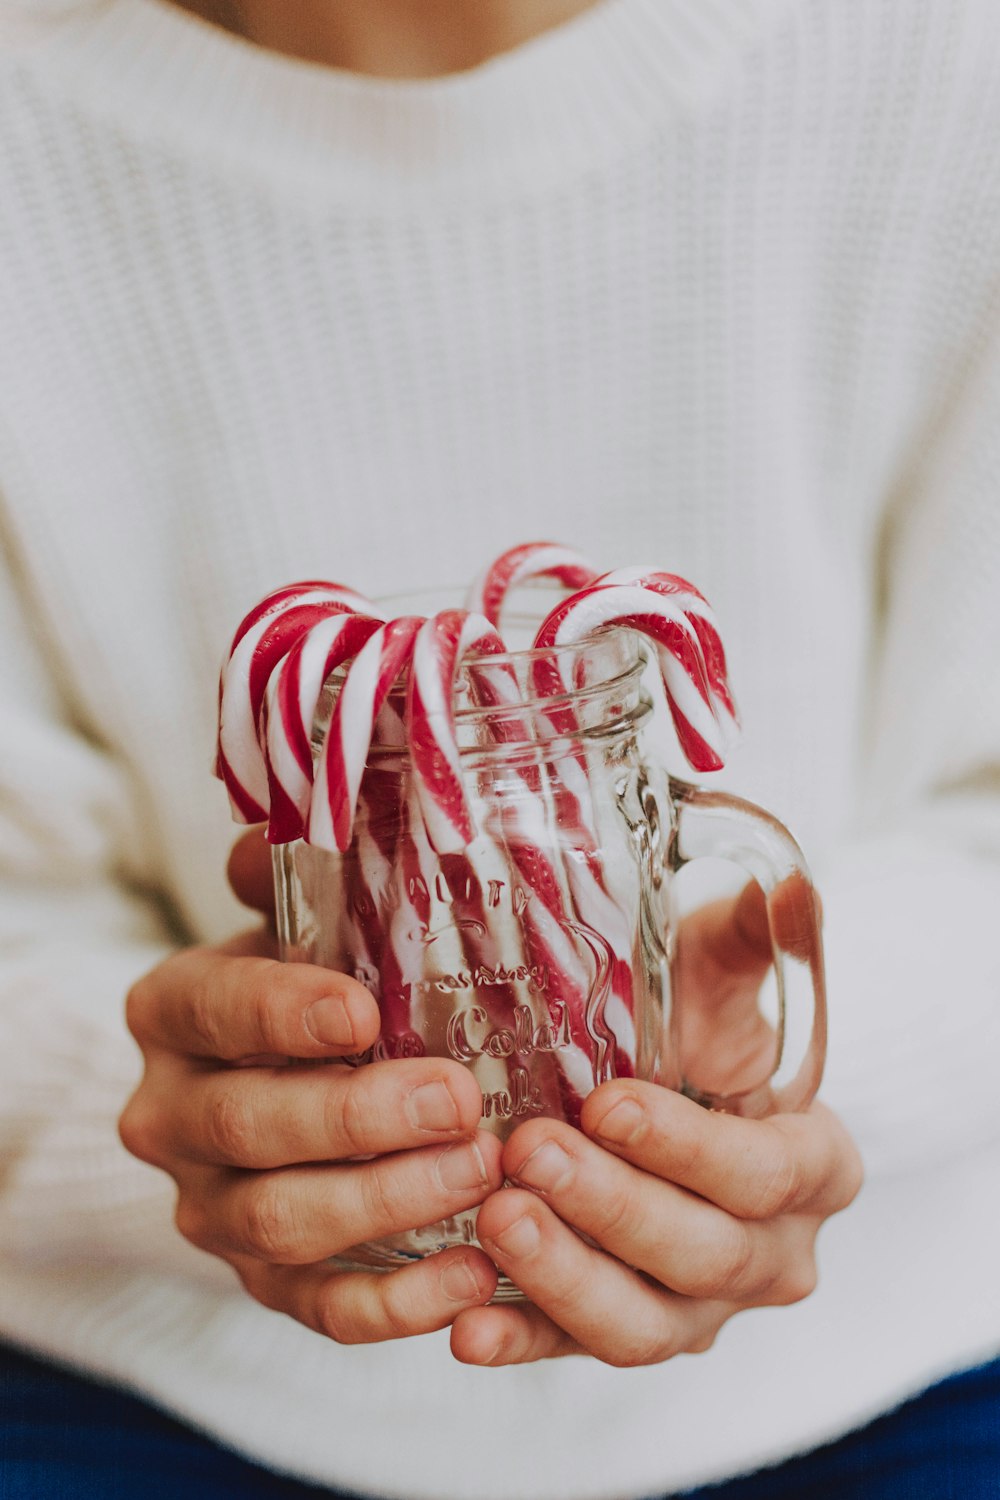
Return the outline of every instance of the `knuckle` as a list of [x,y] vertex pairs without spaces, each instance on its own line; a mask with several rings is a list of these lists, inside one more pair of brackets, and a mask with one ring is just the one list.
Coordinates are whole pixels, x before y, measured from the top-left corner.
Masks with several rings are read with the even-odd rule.
[[365,1167],[359,1180],[363,1214],[367,1225],[364,1237],[368,1237],[380,1230],[394,1227],[399,1211],[399,1193],[395,1188],[384,1160],[376,1159]]
[[278,1177],[263,1176],[253,1183],[249,1191],[244,1211],[243,1236],[250,1253],[256,1257],[274,1263],[295,1263],[299,1258],[299,1234],[294,1212],[285,1186]]
[[174,1220],[175,1226],[182,1237],[199,1248],[207,1248],[210,1239],[208,1220],[203,1204],[195,1197],[189,1193],[181,1192],[178,1197],[174,1212]]
[[213,984],[204,980],[194,982],[188,993],[187,999],[188,1023],[194,1039],[201,1050],[213,1056],[220,1056],[224,1054],[223,1036],[219,1018],[216,990]]
[[658,1331],[635,1336],[603,1357],[603,1362],[617,1368],[637,1368],[666,1362],[682,1351],[674,1328]]
[[379,1287],[380,1295],[380,1322],[382,1326],[382,1336],[389,1338],[402,1338],[411,1335],[415,1330],[414,1310],[411,1297],[404,1282],[397,1276],[382,1277]]
[[236,1257],[230,1261],[245,1291],[263,1306],[276,1311],[285,1311],[283,1300],[264,1264],[249,1258]]
[[788,1267],[778,1279],[773,1290],[773,1300],[777,1305],[788,1306],[805,1300],[815,1291],[818,1283],[818,1271],[813,1257],[798,1259],[793,1266]]
[[840,1179],[839,1208],[847,1208],[859,1194],[864,1184],[864,1168],[861,1156],[848,1137],[848,1148],[845,1152],[841,1167]]
[[289,990],[288,976],[282,972],[282,966],[277,960],[261,959],[255,962],[254,978],[248,994],[255,1035],[259,1040],[259,1052],[283,1054],[287,1050],[287,1039],[283,1022]]
[[158,1111],[146,1100],[141,1090],[128,1101],[118,1121],[118,1133],[124,1147],[135,1157],[150,1164],[159,1164],[163,1154],[162,1135]]
[[798,1201],[802,1190],[802,1168],[799,1158],[784,1140],[780,1140],[778,1151],[770,1167],[762,1176],[751,1210],[751,1217],[763,1219],[776,1218],[790,1211]]
[[679,1180],[686,1181],[698,1175],[705,1149],[705,1140],[701,1129],[702,1123],[699,1119],[695,1129],[689,1121],[685,1128],[678,1127],[671,1137],[670,1143],[671,1165]]
[[708,1352],[715,1344],[719,1330],[716,1328],[703,1332],[689,1342],[686,1352],[693,1354],[700,1354]]
[[125,1016],[128,1029],[135,1040],[141,1044],[150,1033],[154,999],[155,986],[150,976],[146,975],[136,981],[127,992],[125,1004]]
[[204,1120],[206,1142],[214,1160],[233,1165],[251,1165],[255,1158],[258,1141],[258,1134],[252,1112],[237,1081],[222,1087],[212,1095],[207,1105]]
[[712,1248],[703,1258],[689,1285],[685,1289],[689,1295],[705,1298],[715,1297],[722,1293],[735,1293],[745,1285],[752,1270],[754,1255],[753,1241],[747,1226],[737,1219],[730,1219],[717,1236]]
[[610,1191],[602,1203],[599,1219],[595,1229],[597,1239],[630,1237],[636,1227],[636,1206],[626,1185],[619,1184]]
[[342,1294],[342,1285],[336,1280],[320,1289],[313,1318],[317,1332],[334,1342],[346,1345],[362,1342],[364,1335],[355,1314]]
[[339,1146],[348,1155],[362,1155],[369,1149],[371,1138],[370,1122],[372,1114],[367,1080],[362,1070],[352,1071],[337,1069],[336,1086],[331,1088],[327,1097],[325,1126],[328,1139]]

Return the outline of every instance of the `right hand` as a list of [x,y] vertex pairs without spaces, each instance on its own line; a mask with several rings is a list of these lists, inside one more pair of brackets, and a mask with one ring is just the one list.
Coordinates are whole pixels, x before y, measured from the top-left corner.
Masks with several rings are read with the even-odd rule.
[[479,1204],[503,1183],[499,1140],[479,1129],[482,1095],[471,1073],[457,1062],[436,1058],[378,1062],[355,1068],[334,1061],[372,1045],[380,1030],[374,998],[355,980],[314,965],[277,963],[269,934],[257,931],[218,948],[186,949],[162,963],[134,986],[128,998],[127,1022],[146,1059],[144,1078],[120,1118],[121,1140],[134,1155],[167,1171],[178,1185],[177,1226],[189,1241],[229,1262],[255,1299],[342,1343],[371,1342],[432,1331],[450,1325],[461,1310],[488,1302],[496,1287],[496,1270],[484,1253],[472,1246],[454,1247],[389,1274],[333,1271],[323,1260],[360,1243],[436,1222]]

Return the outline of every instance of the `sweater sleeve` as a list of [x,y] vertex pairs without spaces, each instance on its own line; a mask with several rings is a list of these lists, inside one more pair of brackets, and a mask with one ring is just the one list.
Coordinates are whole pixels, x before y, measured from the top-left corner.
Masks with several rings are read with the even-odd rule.
[[9,574],[0,573],[0,880],[0,1242],[4,1254],[36,1263],[66,1261],[137,1262],[204,1275],[227,1275],[223,1267],[186,1244],[172,1226],[174,1189],[167,1176],[133,1159],[118,1141],[116,1118],[140,1076],[141,1060],[124,1024],[124,998],[130,983],[169,951],[171,936],[155,899],[136,882],[130,853],[142,840],[123,769],[69,723]]
[[858,830],[833,861],[817,871],[825,904],[831,1027],[825,1094],[860,1142],[870,1172],[906,1171],[997,1139],[1000,1130],[1000,749],[1000,337],[993,326],[898,488],[885,519],[880,546],[877,622]]

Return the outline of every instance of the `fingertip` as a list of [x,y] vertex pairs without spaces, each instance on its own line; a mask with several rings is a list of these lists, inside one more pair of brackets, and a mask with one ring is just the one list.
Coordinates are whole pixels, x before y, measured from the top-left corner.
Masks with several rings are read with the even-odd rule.
[[381,1019],[377,1002],[365,986],[351,976],[310,965],[285,965],[289,983],[295,985],[300,980],[306,980],[309,992],[303,1003],[300,998],[302,1023],[311,1042],[322,1047],[349,1053],[362,1052],[374,1044],[380,1033]]
[[226,873],[230,885],[239,902],[252,909],[272,914],[274,907],[274,893],[271,854],[265,838],[265,825],[261,824],[251,828],[236,841],[229,854]]
[[530,1239],[536,1245],[538,1238],[537,1216],[541,1207],[537,1195],[529,1190],[505,1185],[482,1203],[477,1218],[477,1236],[488,1254],[497,1253],[506,1259],[515,1251],[514,1243],[507,1243],[512,1230],[520,1252],[520,1242]]
[[477,1131],[482,1119],[483,1103],[482,1091],[470,1069],[463,1064],[452,1059],[440,1058],[441,1077],[446,1084],[458,1111],[460,1129],[467,1132]]
[[381,1031],[382,1019],[378,1003],[371,991],[360,981],[349,975],[330,971],[332,980],[336,983],[335,994],[342,999],[351,1019],[356,1050],[364,1050],[375,1043]]
[[503,1143],[489,1130],[482,1128],[475,1131],[474,1139],[482,1160],[489,1180],[495,1191],[502,1187],[505,1175],[503,1149]]
[[506,1363],[512,1346],[511,1332],[506,1314],[501,1308],[477,1307],[460,1312],[452,1325],[450,1339],[451,1353],[456,1360],[467,1365],[487,1367]]
[[495,1293],[498,1281],[498,1272],[485,1253],[478,1249],[456,1250],[442,1253],[437,1259],[439,1263],[439,1284],[447,1302],[467,1308],[484,1306]]
[[543,1116],[528,1119],[518,1125],[505,1142],[502,1149],[502,1157],[505,1174],[509,1177],[515,1177],[520,1167],[535,1150],[547,1141],[563,1141],[563,1149],[572,1152],[572,1147],[569,1137],[579,1134],[563,1122]]
[[[627,1145],[641,1133],[646,1123],[646,1116],[639,1087],[634,1080],[612,1080],[600,1085],[585,1098],[581,1111],[580,1126],[584,1134],[597,1141],[619,1145]],[[659,1089],[659,1085],[648,1085],[652,1087]]]

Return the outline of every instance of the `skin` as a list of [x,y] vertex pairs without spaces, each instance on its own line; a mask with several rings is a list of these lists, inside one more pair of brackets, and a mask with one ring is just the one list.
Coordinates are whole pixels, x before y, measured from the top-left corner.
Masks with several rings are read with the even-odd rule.
[[[254,1298],[343,1343],[372,1342],[450,1327],[453,1354],[471,1365],[503,1365],[584,1352],[616,1367],[653,1363],[710,1347],[721,1325],[742,1308],[795,1303],[816,1285],[815,1242],[824,1220],[850,1203],[862,1181],[858,1154],[836,1116],[816,1102],[804,1113],[758,1120],[713,1113],[664,1087],[629,1080],[601,1085],[585,1102],[581,1131],[549,1119],[528,1119],[504,1145],[478,1128],[482,1096],[471,1074],[451,1060],[424,1058],[347,1068],[335,1060],[372,1044],[379,1030],[376,1002],[356,981],[317,967],[275,962],[270,861],[261,832],[251,832],[236,845],[228,873],[239,899],[268,916],[267,925],[220,948],[193,948],[168,959],[132,988],[128,1022],[145,1058],[145,1076],[120,1119],[122,1139],[131,1152],[170,1173],[178,1187],[177,1225],[191,1242],[230,1263]],[[694,1046],[714,1035],[713,1064],[730,1083],[757,1081],[772,1055],[773,1038],[755,1003],[770,954],[764,900],[752,885],[738,897],[702,908],[682,926],[680,985],[695,1017]],[[480,1248],[457,1247],[388,1275],[331,1272],[321,1260],[361,1241],[420,1226],[478,1203]],[[527,1293],[529,1305],[488,1306],[499,1267]]]
[[588,10],[597,0],[439,0],[364,0],[361,4],[332,0],[175,0],[182,8],[273,51],[328,66],[386,78],[429,78],[467,70],[518,46]]

